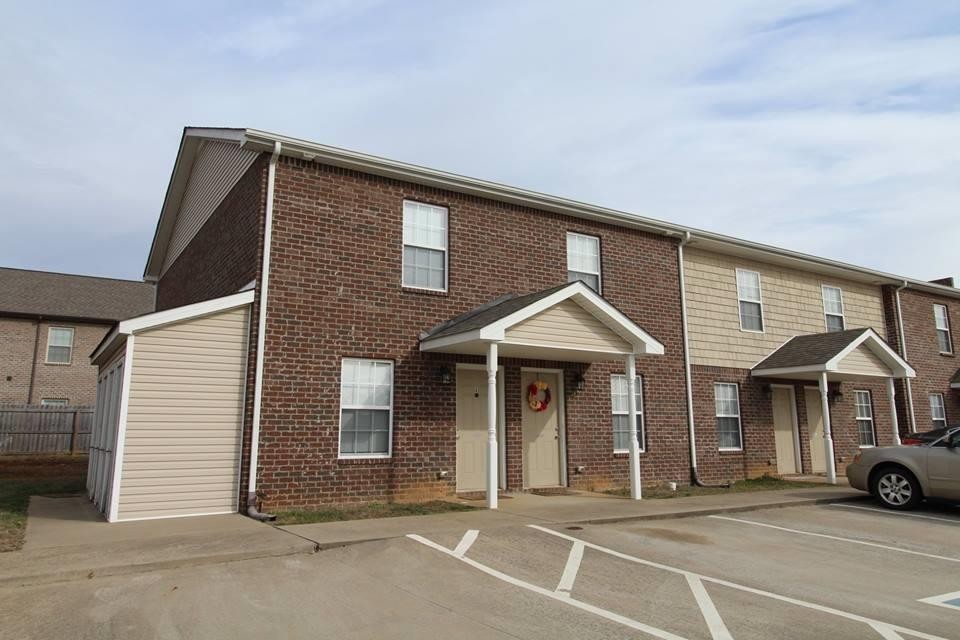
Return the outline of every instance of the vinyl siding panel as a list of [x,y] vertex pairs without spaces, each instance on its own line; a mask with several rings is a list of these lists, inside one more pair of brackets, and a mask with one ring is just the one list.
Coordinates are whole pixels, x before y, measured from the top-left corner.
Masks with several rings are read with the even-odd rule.
[[240,308],[136,334],[122,469],[118,520],[236,511],[237,504],[239,460],[248,328],[248,308]]
[[[885,329],[880,287],[832,278],[823,278],[818,274],[687,248],[684,255],[691,360],[693,364],[722,367],[750,368],[795,335],[826,332],[821,288],[823,284],[840,287],[843,293],[846,328],[871,327],[884,337]],[[735,273],[738,268],[760,272],[764,328],[763,333],[741,331]]]
[[258,153],[243,149],[237,144],[208,140],[202,143],[175,222],[162,270],[163,273],[173,264],[257,157]]
[[573,301],[566,300],[537,315],[522,322],[507,330],[505,334],[506,341],[518,342],[563,348],[582,349],[622,352],[630,352],[632,349],[629,343]]
[[888,376],[892,375],[890,368],[876,355],[867,347],[861,345],[845,357],[838,365],[839,370],[844,373],[860,374],[874,376]]

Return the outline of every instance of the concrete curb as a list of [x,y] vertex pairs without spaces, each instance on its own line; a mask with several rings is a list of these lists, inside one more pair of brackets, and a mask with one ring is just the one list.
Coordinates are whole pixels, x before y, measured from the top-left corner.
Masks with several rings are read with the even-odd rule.
[[707,508],[676,512],[669,512],[658,514],[642,514],[557,522],[553,524],[589,524],[598,525],[637,521],[651,521],[706,516],[730,513],[741,513],[753,511],[845,502],[854,502],[870,500],[870,496],[845,496],[841,497],[814,498],[739,506]]
[[216,554],[153,562],[79,569],[13,576],[0,577],[0,588],[32,586],[135,574],[167,569],[223,564],[242,561],[269,558],[283,557],[302,554],[314,554],[321,546],[311,542],[312,548],[305,545],[298,547],[292,547],[282,551],[256,551]]

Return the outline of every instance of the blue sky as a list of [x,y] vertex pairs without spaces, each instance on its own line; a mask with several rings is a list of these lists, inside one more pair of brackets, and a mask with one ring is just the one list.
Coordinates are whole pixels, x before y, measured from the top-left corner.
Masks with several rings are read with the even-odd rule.
[[449,170],[921,278],[960,274],[960,6],[957,2],[729,1],[719,2],[332,2],[0,3],[0,74],[6,94],[0,105],[0,265],[139,279],[184,125],[249,126]]

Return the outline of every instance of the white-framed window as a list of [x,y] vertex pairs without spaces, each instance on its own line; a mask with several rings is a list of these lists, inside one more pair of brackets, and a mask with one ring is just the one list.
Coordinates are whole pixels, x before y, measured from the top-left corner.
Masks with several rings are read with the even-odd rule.
[[41,401],[41,406],[68,406],[68,399],[56,398],[42,398]]
[[403,203],[403,266],[402,285],[408,287],[446,292],[448,279],[448,210],[443,207],[406,200]]
[[339,454],[341,458],[390,457],[392,448],[393,376],[393,365],[392,361],[345,358],[342,362],[341,408]]
[[947,428],[947,419],[945,409],[944,397],[943,394],[937,393],[929,395],[929,400],[932,423],[934,428]]
[[842,289],[838,287],[826,285],[822,285],[822,296],[826,328],[827,332],[836,332],[845,330],[845,322]]
[[52,364],[71,364],[72,352],[74,336],[74,329],[67,327],[50,327],[48,333],[46,362]]
[[873,416],[871,395],[869,391],[861,390],[855,390],[855,400],[856,420],[858,429],[859,447],[873,447],[876,443]]
[[717,426],[719,450],[742,450],[742,435],[738,391],[738,385],[734,383],[714,383],[715,397],[716,419]]
[[762,305],[761,279],[759,272],[742,269],[736,269],[736,275],[738,299],[739,305],[739,312],[741,331],[764,332]]
[[953,353],[948,312],[946,305],[933,304],[938,346],[940,353],[951,354]]
[[[624,453],[629,451],[629,439],[630,433],[628,399],[628,383],[626,374],[612,374],[611,379],[611,398],[614,453]],[[642,382],[642,377],[637,374],[635,393],[637,412],[637,435],[640,451],[645,451],[645,442]]]
[[567,252],[568,282],[582,281],[595,291],[601,293],[602,280],[601,273],[600,239],[596,237],[572,232],[567,232]]

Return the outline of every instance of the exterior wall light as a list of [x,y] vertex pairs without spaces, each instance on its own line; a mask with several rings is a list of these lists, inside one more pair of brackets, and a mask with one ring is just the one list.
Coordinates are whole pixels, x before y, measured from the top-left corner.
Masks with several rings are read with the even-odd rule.
[[578,371],[574,375],[574,383],[576,392],[582,392],[585,388],[585,379],[582,373]]
[[443,365],[439,370],[439,377],[440,383],[444,385],[450,385],[453,381],[453,372],[449,366]]

